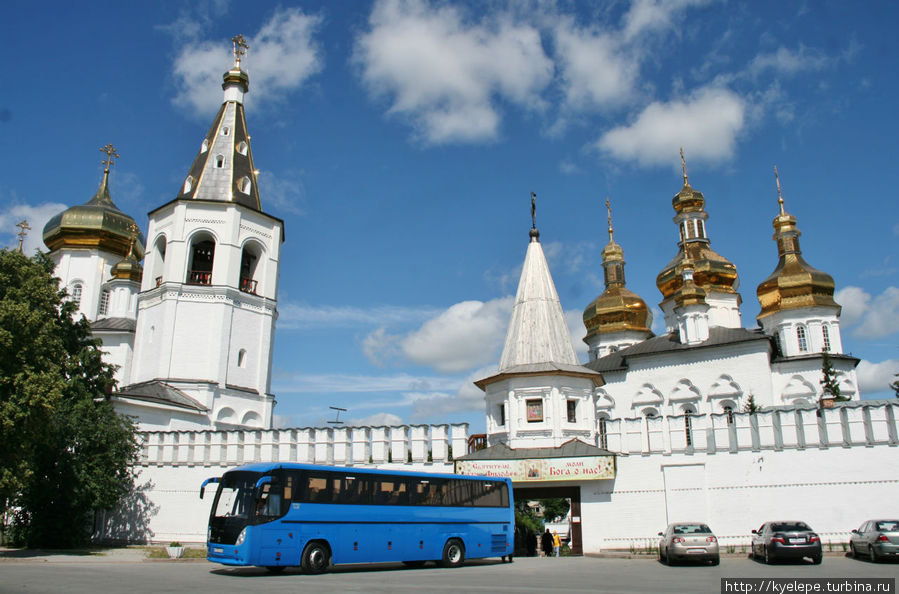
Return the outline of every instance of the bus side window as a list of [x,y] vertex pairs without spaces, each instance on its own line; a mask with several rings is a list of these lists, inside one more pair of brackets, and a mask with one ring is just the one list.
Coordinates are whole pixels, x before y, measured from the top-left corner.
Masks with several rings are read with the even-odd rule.
[[409,495],[406,482],[403,477],[392,476],[380,478],[375,480],[374,485],[374,503],[378,505],[408,505],[409,501]]
[[303,497],[303,501],[311,503],[328,503],[331,499],[329,480],[325,476],[308,474],[307,476],[305,493]]

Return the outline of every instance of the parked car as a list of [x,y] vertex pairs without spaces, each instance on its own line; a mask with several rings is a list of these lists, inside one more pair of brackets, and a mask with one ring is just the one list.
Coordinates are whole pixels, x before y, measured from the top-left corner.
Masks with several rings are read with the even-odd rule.
[[720,560],[718,540],[707,525],[702,523],[671,523],[664,532],[659,532],[659,560],[671,564],[687,559],[694,560],[710,561],[713,566],[719,564]]
[[853,556],[857,558],[866,553],[872,561],[877,562],[889,556],[894,557],[899,556],[899,520],[870,520],[865,522],[857,529],[852,531],[850,542],[850,550]]
[[752,531],[751,555],[755,558],[762,558],[766,564],[776,560],[809,558],[816,564],[820,564],[822,560],[822,548],[820,538],[806,523],[798,521],[777,521],[764,523],[759,529]]

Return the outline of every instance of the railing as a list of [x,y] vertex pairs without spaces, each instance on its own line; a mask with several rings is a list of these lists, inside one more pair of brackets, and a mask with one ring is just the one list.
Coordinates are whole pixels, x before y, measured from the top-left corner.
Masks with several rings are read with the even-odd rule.
[[155,278],[155,286],[157,287],[161,286],[163,278],[162,276],[159,276]]
[[487,439],[486,434],[471,434],[468,439],[468,454],[478,450],[485,449],[487,446]]
[[203,285],[211,285],[211,271],[189,271],[188,278],[188,284]]
[[241,278],[240,280],[239,287],[241,291],[256,295],[257,285],[257,281],[250,278]]

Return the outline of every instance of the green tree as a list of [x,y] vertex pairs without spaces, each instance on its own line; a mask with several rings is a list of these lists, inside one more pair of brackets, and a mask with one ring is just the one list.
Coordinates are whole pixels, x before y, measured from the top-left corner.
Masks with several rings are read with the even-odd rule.
[[823,390],[822,398],[826,397],[830,397],[837,401],[846,401],[850,399],[841,396],[836,370],[834,369],[831,358],[827,349],[822,350],[822,377],[820,384]]
[[132,420],[117,414],[106,397],[114,386],[113,367],[103,361],[98,341],[91,336],[89,324],[83,317],[73,318],[77,306],[69,301],[53,276],[53,263],[41,252],[30,258],[18,252],[0,249],[0,512],[5,517],[8,510],[14,510],[13,539],[20,545],[52,547],[76,546],[85,543],[90,538],[92,511],[112,508],[133,484],[132,466],[138,451]]
[[[896,397],[899,398],[899,379],[895,379],[890,385],[891,389],[893,389],[895,392]],[[899,378],[899,374],[895,374],[896,377]]]
[[743,412],[752,414],[761,411],[762,407],[756,404],[754,396],[750,391],[747,400],[744,404],[743,408]]
[[560,519],[566,516],[570,508],[570,503],[568,499],[564,498],[550,498],[546,499],[539,499],[538,502],[543,510],[543,516],[545,521],[552,522],[558,518]]

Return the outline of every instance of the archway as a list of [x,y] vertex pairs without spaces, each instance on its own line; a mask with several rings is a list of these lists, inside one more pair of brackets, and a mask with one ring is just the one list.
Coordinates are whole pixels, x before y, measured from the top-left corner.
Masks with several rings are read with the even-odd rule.
[[569,500],[570,504],[571,523],[570,546],[571,554],[579,556],[583,554],[581,519],[581,498],[580,487],[576,486],[555,487],[551,486],[529,487],[519,487],[513,484],[513,492],[516,501],[556,498],[564,498]]

